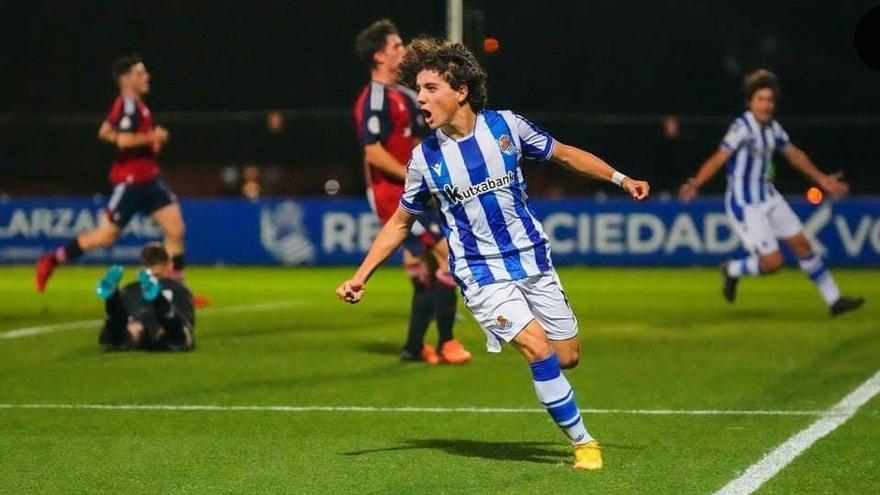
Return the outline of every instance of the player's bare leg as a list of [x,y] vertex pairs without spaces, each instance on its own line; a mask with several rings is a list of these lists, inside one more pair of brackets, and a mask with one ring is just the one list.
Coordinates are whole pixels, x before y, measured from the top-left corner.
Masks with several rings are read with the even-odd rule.
[[784,259],[781,251],[777,250],[764,255],[751,254],[741,259],[729,260],[722,265],[722,293],[725,299],[730,303],[735,302],[738,283],[740,278],[747,276],[760,276],[772,274],[778,271],[784,265]]
[[[185,267],[184,257],[185,247],[184,237],[185,233],[185,225],[183,219],[182,212],[178,203],[171,203],[154,211],[151,216],[153,220],[162,231],[164,238],[164,246],[172,263],[172,271],[173,277],[182,280]],[[202,308],[211,304],[210,297],[203,295],[193,294],[193,304],[198,308]]]
[[91,231],[85,232],[81,234],[76,238],[79,245],[84,252],[108,247],[114,244],[121,234],[121,230],[118,226],[111,222],[107,215],[102,215],[97,228]]
[[[558,426],[562,429],[572,442],[575,452],[575,469],[594,470],[602,468],[603,462],[599,444],[587,431],[576,403],[573,391],[561,368],[560,358],[555,351],[555,346],[547,337],[546,333],[537,320],[533,320],[511,341],[528,362],[532,370],[534,387],[539,399]],[[566,346],[560,346],[568,352],[575,347],[570,343]],[[569,339],[561,342],[569,342],[576,339]]]
[[96,229],[83,233],[66,245],[58,248],[51,252],[44,255],[38,260],[36,268],[35,283],[38,292],[44,292],[49,279],[57,266],[77,258],[86,252],[111,246],[115,243],[121,233],[121,229],[110,221],[109,216],[102,216]]
[[822,258],[814,252],[810,243],[802,231],[794,236],[785,240],[786,244],[790,247],[798,258],[801,270],[813,281],[827,305],[832,316],[836,316],[857,309],[865,303],[864,298],[856,297],[842,296],[830,272],[826,267]]
[[155,211],[151,215],[153,220],[162,231],[164,236],[164,246],[170,258],[181,260],[174,264],[180,263],[180,267],[174,265],[174,271],[179,272],[183,270],[182,259],[185,248],[184,239],[185,229],[181,209],[177,203],[171,203]]
[[553,349],[559,357],[560,365],[562,369],[571,369],[577,366],[579,362],[580,350],[580,339],[578,335],[571,338],[563,340],[548,340]]

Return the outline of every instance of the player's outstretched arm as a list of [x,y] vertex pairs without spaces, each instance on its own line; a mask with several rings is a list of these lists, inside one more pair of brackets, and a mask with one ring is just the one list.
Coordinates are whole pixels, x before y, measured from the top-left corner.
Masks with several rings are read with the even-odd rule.
[[834,174],[825,174],[814,164],[807,154],[793,144],[789,144],[782,149],[782,152],[788,160],[792,167],[798,170],[817,184],[827,193],[837,199],[841,198],[847,195],[849,191],[849,185],[840,179],[844,176],[842,172],[838,172]]
[[364,260],[352,278],[342,283],[335,291],[338,298],[353,304],[359,302],[364,293],[366,283],[374,271],[390,256],[395,252],[405,239],[415,218],[413,214],[399,207],[394,214],[379,232]]
[[696,197],[700,188],[712,178],[730,157],[731,152],[724,148],[718,148],[718,150],[714,153],[703,163],[694,177],[689,177],[679,190],[679,198],[685,201],[689,201]]
[[650,186],[646,181],[632,179],[617,171],[610,165],[597,156],[576,147],[564,144],[557,141],[554,145],[550,159],[582,175],[617,184],[631,195],[636,201],[643,201],[649,196]]

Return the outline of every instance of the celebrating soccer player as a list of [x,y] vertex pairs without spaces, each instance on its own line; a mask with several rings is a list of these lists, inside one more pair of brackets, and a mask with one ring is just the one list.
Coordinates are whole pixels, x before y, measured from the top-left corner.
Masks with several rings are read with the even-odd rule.
[[[354,110],[358,134],[363,146],[369,200],[381,223],[385,224],[394,214],[403,192],[406,169],[405,163],[410,159],[412,149],[427,132],[412,90],[397,84],[398,67],[406,50],[394,24],[386,18],[375,22],[361,32],[356,39],[356,49],[360,57],[370,68],[371,81],[361,92],[355,104]],[[470,360],[470,354],[453,335],[457,304],[454,281],[449,272],[447,261],[448,248],[439,223],[439,211],[433,206],[427,208],[418,218],[404,244],[404,266],[414,286],[407,340],[401,352],[401,360],[430,363],[464,364]],[[438,330],[438,348],[424,343],[425,334],[432,319],[436,319]]]
[[571,387],[561,369],[576,367],[579,357],[578,325],[551,261],[548,238],[529,207],[521,167],[522,157],[555,161],[583,175],[618,184],[637,201],[648,197],[649,183],[628,178],[597,157],[576,147],[562,144],[524,118],[511,112],[485,109],[487,75],[465,45],[424,38],[413,40],[401,65],[401,81],[416,88],[419,108],[433,133],[414,148],[407,172],[405,191],[394,214],[383,227],[357,272],[336,289],[337,297],[354,304],[363,298],[368,278],[404,241],[415,218],[424,211],[432,194],[440,200],[449,247],[449,266],[463,292],[466,304],[488,337],[490,346],[511,342],[529,362],[538,398],[575,447],[575,469],[599,470],[603,464],[599,443],[586,431]]
[[687,202],[696,196],[700,187],[707,183],[723,165],[727,163],[727,189],[725,197],[725,208],[732,225],[749,253],[746,257],[729,261],[722,268],[723,283],[722,290],[724,296],[730,303],[735,300],[738,280],[746,276],[760,276],[774,273],[782,267],[784,260],[777,239],[783,239],[799,259],[800,268],[815,284],[833,316],[856,309],[864,303],[864,298],[843,297],[820,255],[814,252],[803,230],[803,225],[770,180],[772,157],[779,150],[788,160],[791,165],[812,180],[835,199],[845,196],[850,188],[840,178],[843,174],[826,174],[820,171],[803,151],[790,142],[788,134],[774,118],[776,105],[780,92],[777,77],[770,71],[760,69],[746,76],[744,86],[747,110],[731,124],[718,149],[703,163],[695,177],[689,178],[680,190],[680,197]]
[[156,157],[168,140],[169,132],[153,122],[153,118],[143,99],[150,89],[150,76],[140,56],[132,55],[118,58],[113,63],[112,70],[120,92],[98,132],[98,139],[116,146],[117,152],[109,176],[113,191],[106,208],[106,213],[95,230],[82,233],[68,243],[41,257],[37,265],[35,282],[38,291],[43,292],[56,266],[75,260],[86,252],[112,245],[135,213],[149,214],[163,232],[165,247],[171,258],[175,277],[181,278],[184,267],[184,222],[176,197],[160,178],[160,170]]

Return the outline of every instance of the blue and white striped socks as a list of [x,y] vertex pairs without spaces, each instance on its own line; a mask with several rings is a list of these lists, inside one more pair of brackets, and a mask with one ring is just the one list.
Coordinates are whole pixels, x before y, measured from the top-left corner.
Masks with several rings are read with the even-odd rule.
[[542,402],[554,421],[566,434],[574,445],[585,443],[594,439],[586,430],[579,410],[576,404],[573,391],[568,381],[562,373],[557,355],[555,353],[546,359],[530,363],[533,375],[533,381],[538,398]]
[[813,254],[812,256],[799,259],[799,264],[802,271],[814,282],[827,305],[831,306],[835,302],[840,298],[840,291],[829,271],[825,265],[821,257],[817,254]]
[[730,277],[737,278],[745,276],[754,276],[761,275],[759,256],[751,255],[750,256],[730,261],[727,265],[727,273]]

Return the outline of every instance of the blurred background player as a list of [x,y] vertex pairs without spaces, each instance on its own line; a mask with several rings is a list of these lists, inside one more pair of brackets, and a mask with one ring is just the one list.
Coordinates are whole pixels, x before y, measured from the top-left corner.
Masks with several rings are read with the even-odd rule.
[[194,332],[195,316],[192,293],[177,280],[170,277],[169,257],[161,243],[150,243],[143,248],[141,256],[143,267],[138,274],[138,280],[127,285],[121,289],[117,288],[123,274],[122,266],[114,265],[99,282],[97,288],[98,296],[105,301],[105,322],[99,337],[99,344],[107,350],[119,351],[136,349],[174,351],[189,351],[195,348]]
[[520,351],[531,367],[535,392],[559,428],[566,434],[574,448],[576,469],[595,470],[603,467],[600,445],[586,430],[571,387],[562,370],[577,366],[580,354],[578,325],[550,258],[549,239],[528,206],[521,166],[522,157],[555,161],[582,175],[616,183],[635,199],[644,201],[649,193],[649,183],[628,178],[597,157],[578,148],[558,142],[529,121],[511,112],[485,109],[487,75],[466,46],[422,37],[413,41],[401,66],[401,80],[416,87],[418,102],[429,128],[436,131],[415,148],[407,170],[406,188],[396,211],[382,229],[353,277],[336,288],[338,298],[355,304],[363,297],[367,281],[380,264],[393,253],[409,233],[411,223],[426,209],[429,196],[438,195],[449,231],[450,265],[468,306],[488,338],[488,350],[500,350],[500,342],[509,342]]
[[[150,76],[142,59],[136,55],[118,57],[112,64],[112,73],[120,91],[98,133],[99,140],[115,145],[117,152],[108,177],[113,189],[105,213],[96,229],[82,233],[68,243],[41,257],[37,264],[35,283],[39,292],[45,291],[48,280],[58,265],[74,261],[86,252],[112,246],[135,213],[149,214],[163,232],[165,248],[171,257],[174,277],[182,278],[184,267],[184,222],[177,198],[161,178],[157,156],[167,141],[170,133],[160,125],[154,125],[152,114],[142,99],[150,90]],[[198,300],[199,305],[207,304],[208,300],[202,296]]]
[[743,276],[758,276],[776,273],[783,265],[784,261],[777,239],[783,239],[798,258],[801,270],[813,281],[833,316],[856,309],[864,303],[864,299],[842,296],[832,276],[819,254],[815,253],[803,231],[803,225],[783,197],[775,188],[770,179],[772,158],[776,151],[781,152],[793,167],[805,175],[834,198],[841,198],[849,192],[848,184],[840,180],[842,173],[823,174],[805,153],[790,142],[788,134],[774,118],[776,104],[781,94],[777,77],[770,71],[760,69],[744,77],[744,88],[747,110],[731,124],[717,151],[704,162],[695,177],[691,177],[680,189],[680,198],[688,202],[697,195],[699,190],[726,162],[728,179],[725,200],[725,208],[732,225],[750,254],[744,258],[731,260],[723,266],[723,295],[730,303],[735,300],[738,281]]
[[[373,23],[357,36],[355,46],[358,56],[370,68],[371,80],[359,94],[354,109],[358,135],[363,146],[368,200],[383,226],[396,210],[403,192],[407,164],[413,148],[425,134],[426,130],[412,90],[397,84],[398,67],[406,50],[396,27],[390,20],[383,19]],[[464,364],[470,360],[470,353],[452,336],[457,305],[454,281],[448,270],[448,246],[440,228],[437,208],[433,207],[418,219],[404,244],[404,267],[414,286],[407,340],[401,352],[402,360],[417,360],[435,364],[442,361],[451,364]],[[423,341],[431,319],[436,320],[438,331],[438,345],[436,349]]]

